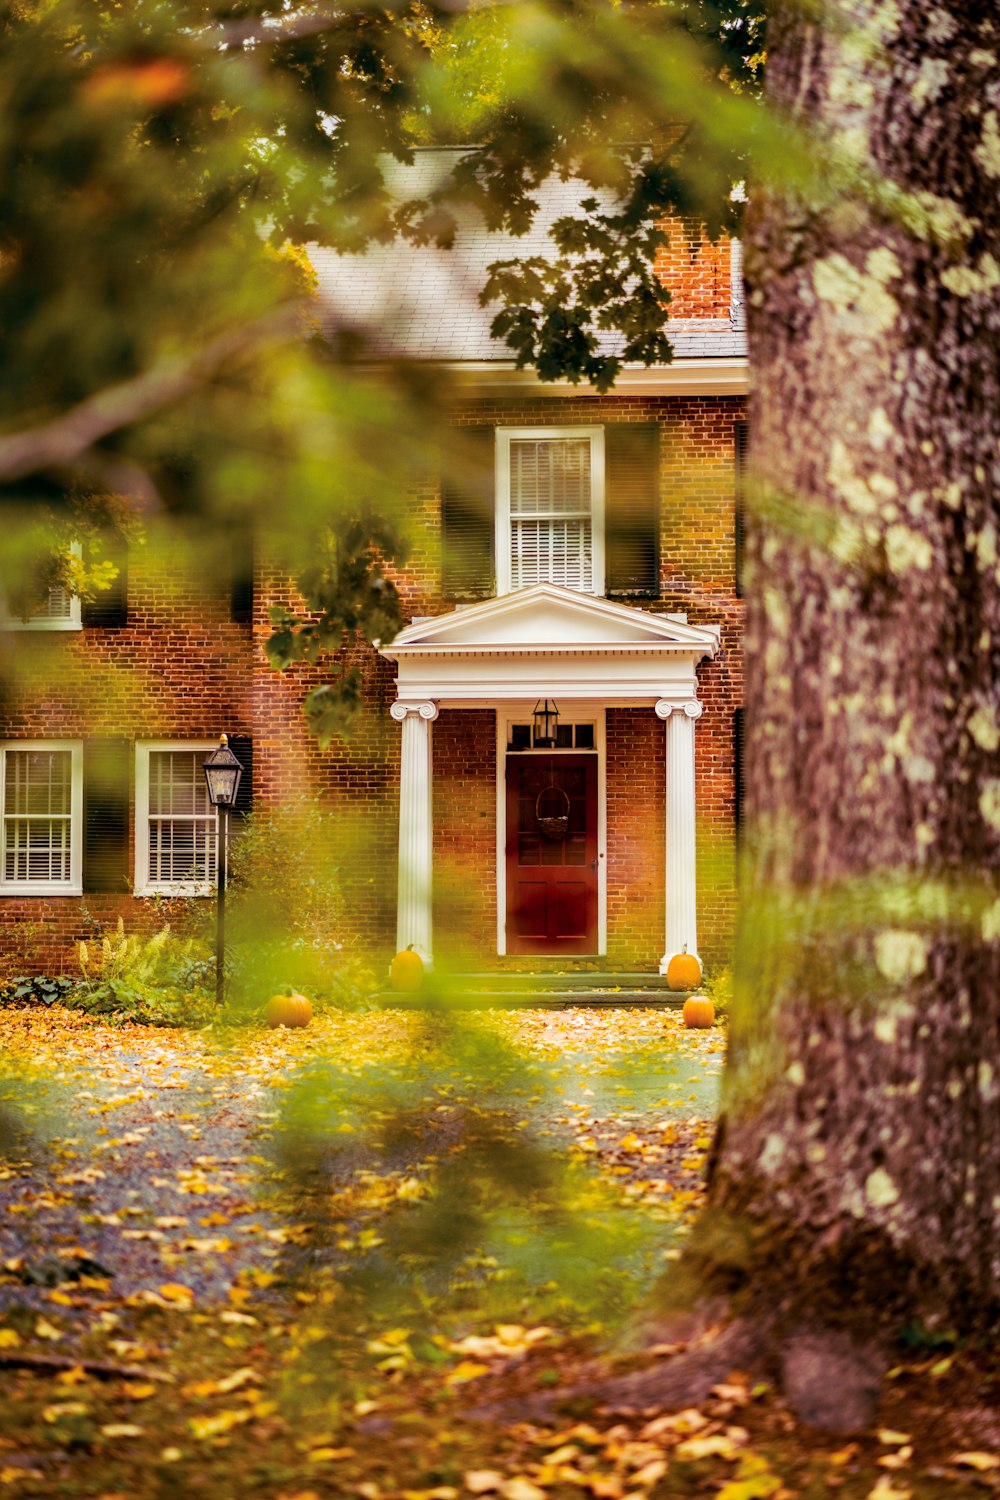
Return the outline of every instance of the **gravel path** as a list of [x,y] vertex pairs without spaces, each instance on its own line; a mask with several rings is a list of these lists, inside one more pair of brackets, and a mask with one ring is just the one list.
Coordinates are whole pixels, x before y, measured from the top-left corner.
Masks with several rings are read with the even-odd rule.
[[[15,1139],[0,1157],[0,1311],[15,1305],[37,1309],[55,1336],[108,1310],[102,1292],[122,1301],[240,1305],[239,1285],[267,1285],[296,1229],[280,1213],[269,1186],[269,1138],[295,1073],[325,1058],[360,1074],[375,1059],[405,1054],[420,1021],[397,1013],[322,1016],[306,1031],[241,1033],[229,1049],[204,1034],[104,1025],[65,1010],[0,1009],[0,1109],[28,1109],[34,1137]],[[522,1109],[538,1129],[620,1179],[625,1193],[674,1215],[696,1204],[722,1064],[720,1033],[685,1033],[672,1012],[579,1010],[494,1013],[491,1024],[528,1051],[535,1071]]]

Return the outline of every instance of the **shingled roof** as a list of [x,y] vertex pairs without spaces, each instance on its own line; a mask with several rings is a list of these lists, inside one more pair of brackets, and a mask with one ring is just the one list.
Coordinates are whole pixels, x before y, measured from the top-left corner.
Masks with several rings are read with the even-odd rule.
[[[342,254],[314,243],[307,248],[316,273],[328,332],[348,325],[360,331],[368,356],[454,363],[513,363],[512,350],[489,332],[498,305],[480,306],[479,297],[491,262],[516,257],[551,254],[554,247],[547,230],[557,218],[577,211],[583,197],[594,196],[593,189],[582,181],[549,179],[534,191],[540,207],[526,235],[490,231],[471,209],[456,212],[458,228],[453,248],[418,247],[400,239],[388,245],[372,245],[362,254]],[[746,340],[742,322],[737,260],[734,256],[734,292],[731,318],[671,319],[667,331],[674,348],[674,361],[745,358]],[[413,166],[393,168],[390,187],[401,199],[423,197],[441,184],[461,152],[436,148],[416,151]],[[615,353],[621,336],[609,335],[602,340],[602,352]]]

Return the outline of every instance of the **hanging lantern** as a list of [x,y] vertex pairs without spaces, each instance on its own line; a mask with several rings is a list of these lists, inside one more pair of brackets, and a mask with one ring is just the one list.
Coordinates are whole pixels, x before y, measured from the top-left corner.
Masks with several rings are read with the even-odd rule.
[[559,714],[557,705],[546,698],[535,705],[533,716],[533,748],[551,748],[555,746]]
[[220,745],[203,764],[210,802],[213,806],[229,808],[234,806],[243,767],[228,746],[228,738],[224,733],[220,739]]

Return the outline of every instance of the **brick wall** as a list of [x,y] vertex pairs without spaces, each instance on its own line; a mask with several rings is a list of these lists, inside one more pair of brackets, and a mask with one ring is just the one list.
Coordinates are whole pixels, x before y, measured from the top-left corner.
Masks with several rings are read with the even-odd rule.
[[[250,629],[231,620],[229,581],[202,570],[203,558],[175,538],[165,538],[154,547],[133,548],[129,560],[129,612],[126,626],[51,632],[12,631],[0,633],[0,740],[52,739],[85,740],[93,736],[119,736],[131,740],[179,739],[215,741],[223,730],[233,734],[252,734],[252,705],[249,691],[251,648]],[[186,903],[135,900],[124,883],[121,893],[88,892],[82,898],[37,896],[0,897],[0,975],[18,972],[77,972],[75,944],[123,915],[130,930],[152,930],[166,915],[182,923]],[[134,800],[130,798],[129,848],[134,850]],[[129,779],[134,794],[134,757]]]
[[489,709],[442,709],[432,728],[434,859],[434,918],[435,950],[444,965],[469,970],[496,963],[496,713]]
[[664,224],[669,236],[668,243],[662,248],[655,262],[656,273],[671,291],[670,316],[680,318],[727,318],[730,313],[731,291],[731,242],[724,235],[713,245],[695,219],[673,219]]
[[[322,750],[309,734],[300,706],[307,689],[328,679],[329,667],[296,666],[279,675],[268,668],[264,653],[270,604],[299,603],[287,575],[273,567],[257,568],[253,626],[230,621],[228,589],[198,574],[197,559],[183,550],[152,567],[153,548],[130,559],[128,626],[66,633],[1,635],[0,739],[85,738],[90,735],[214,740],[220,730],[254,736],[254,798],[259,809],[317,793],[338,812],[338,867],[349,898],[342,939],[373,949],[379,962],[393,951],[399,730],[386,711],[394,696],[393,667],[367,645],[351,647],[343,659],[361,672],[364,704],[349,738]],[[700,948],[707,961],[721,962],[727,955],[735,913],[732,852],[733,714],[741,696],[741,606],[734,593],[733,423],[744,411],[736,398],[596,396],[579,393],[567,398],[530,394],[466,402],[454,413],[457,425],[660,422],[661,598],[641,605],[655,611],[686,610],[691,621],[721,623],[723,651],[698,672],[705,713],[696,726]],[[444,709],[434,725],[436,920],[439,941],[448,940],[457,963],[495,961],[495,749],[492,711]],[[608,711],[609,960],[626,967],[653,968],[662,950],[664,729],[650,708]],[[0,898],[1,962],[7,971],[73,969],[72,944],[122,911],[131,928],[154,921],[152,908],[122,895]],[[441,613],[438,488],[432,476],[417,476],[413,491],[414,556],[399,580],[407,615]]]

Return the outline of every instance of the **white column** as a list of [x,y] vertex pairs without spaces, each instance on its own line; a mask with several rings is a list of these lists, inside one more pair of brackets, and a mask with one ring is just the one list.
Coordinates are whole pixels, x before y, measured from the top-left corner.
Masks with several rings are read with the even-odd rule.
[[695,815],[696,809],[694,724],[704,711],[701,702],[694,700],[678,703],[660,699],[655,706],[655,713],[666,722],[665,875],[665,950],[660,962],[660,973],[665,973],[671,957],[685,949],[697,957]]
[[401,751],[397,921],[397,951],[412,946],[430,967],[432,951],[432,840],[431,723],[438,715],[438,706],[432,702],[396,702],[390,706],[390,715],[402,725]]

